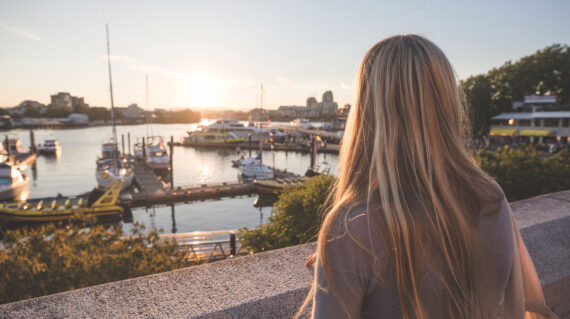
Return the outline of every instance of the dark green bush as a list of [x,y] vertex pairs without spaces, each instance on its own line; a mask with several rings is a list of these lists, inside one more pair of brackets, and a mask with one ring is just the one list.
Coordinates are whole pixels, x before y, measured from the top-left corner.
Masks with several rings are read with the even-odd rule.
[[242,246],[247,248],[253,252],[258,252],[300,244],[312,241],[316,239],[323,216],[321,213],[324,209],[323,205],[334,181],[334,177],[329,175],[323,175],[312,177],[309,181],[295,188],[288,190],[281,194],[279,200],[275,203],[273,212],[269,218],[268,223],[251,230],[247,228],[240,229],[239,235]]
[[144,226],[137,224],[133,226],[131,235],[124,237],[119,224],[108,228],[98,225],[92,225],[92,221],[80,219],[70,226],[63,228],[57,228],[53,224],[31,229],[9,230],[4,235],[4,249],[0,249],[0,303],[4,303],[114,281],[172,270],[189,265],[184,256],[178,249],[174,242],[161,240],[158,233],[154,231],[144,234]]

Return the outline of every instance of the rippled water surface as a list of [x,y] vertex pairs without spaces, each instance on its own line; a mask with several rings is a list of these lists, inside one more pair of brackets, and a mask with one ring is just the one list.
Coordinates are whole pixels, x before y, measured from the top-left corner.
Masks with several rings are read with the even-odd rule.
[[[36,175],[30,167],[26,173],[31,177],[30,190],[32,198],[58,195],[75,195],[89,191],[96,185],[95,174],[95,160],[100,152],[101,144],[108,141],[112,135],[110,126],[58,130],[44,129],[34,130],[36,144],[40,144],[46,139],[58,139],[63,150],[58,158],[39,156],[36,165]],[[143,222],[147,227],[162,228],[166,234],[173,231],[184,232],[200,230],[212,230],[235,229],[242,227],[253,227],[265,221],[271,212],[271,207],[256,208],[252,205],[256,197],[240,197],[213,201],[207,201],[171,206],[159,206],[148,209],[133,209],[134,221]],[[231,166],[231,160],[236,159],[237,155],[234,150],[210,150],[185,147],[174,147],[174,182],[175,186],[237,181],[239,171]],[[306,171],[310,161],[309,154],[286,152],[275,152],[275,167],[302,174]],[[194,126],[186,124],[154,124],[151,131],[169,140],[172,135],[177,142]],[[131,134],[131,144],[135,143],[136,139],[145,136],[147,129],[145,125],[117,127],[119,146],[121,148],[121,135],[125,135],[125,152],[128,153],[127,133]],[[29,130],[11,130],[4,135],[20,138],[25,149],[30,145]],[[317,163],[328,163],[332,171],[336,171],[337,155],[318,154]],[[272,152],[263,152],[264,164],[272,166]]]

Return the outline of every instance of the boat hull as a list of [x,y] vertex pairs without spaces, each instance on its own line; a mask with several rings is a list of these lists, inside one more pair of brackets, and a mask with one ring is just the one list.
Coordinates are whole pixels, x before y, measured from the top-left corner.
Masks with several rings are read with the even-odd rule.
[[15,200],[22,201],[28,198],[30,193],[29,188],[29,177],[25,175],[23,176],[24,180],[20,183],[12,185],[8,188],[0,188],[0,200]]
[[67,210],[63,210],[56,212],[28,211],[5,208],[0,208],[0,222],[12,224],[15,223],[44,223],[69,221],[73,216],[75,214],[80,212],[86,215],[95,215],[96,217],[101,219],[120,216],[124,209],[119,206],[109,206],[107,207],[100,207],[94,208],[90,207]]

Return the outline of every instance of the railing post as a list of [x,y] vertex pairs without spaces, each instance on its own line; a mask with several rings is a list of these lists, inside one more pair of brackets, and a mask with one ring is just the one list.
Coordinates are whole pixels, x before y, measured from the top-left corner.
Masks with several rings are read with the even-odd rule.
[[236,234],[234,233],[230,233],[230,254],[231,256],[235,256],[236,254]]

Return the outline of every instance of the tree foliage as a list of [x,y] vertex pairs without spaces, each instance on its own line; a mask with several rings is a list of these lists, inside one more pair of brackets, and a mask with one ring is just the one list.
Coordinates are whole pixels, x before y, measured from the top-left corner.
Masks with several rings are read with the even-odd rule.
[[567,45],[554,44],[512,63],[510,60],[500,67],[492,69],[488,73],[470,77],[460,82],[466,101],[471,109],[473,127],[472,134],[476,136],[486,135],[489,130],[490,118],[496,114],[512,111],[512,102],[517,101],[523,101],[525,95],[557,95],[560,103],[570,103],[570,51]]
[[290,246],[309,242],[315,240],[319,230],[323,215],[322,212],[326,210],[324,205],[334,182],[334,177],[329,175],[320,175],[312,178],[301,185],[286,191],[280,195],[279,200],[275,203],[273,211],[266,224],[251,230],[247,228],[240,229],[238,236],[243,247],[247,247],[250,251],[258,252]]
[[145,234],[143,225],[135,224],[129,237],[123,234],[120,225],[115,225],[109,228],[93,224],[94,220],[79,216],[70,227],[60,228],[50,225],[30,229],[10,230],[4,234],[4,249],[0,249],[0,303],[4,303],[83,287],[171,270],[190,265],[183,255],[177,248],[175,242],[161,240],[158,233],[154,231]]

